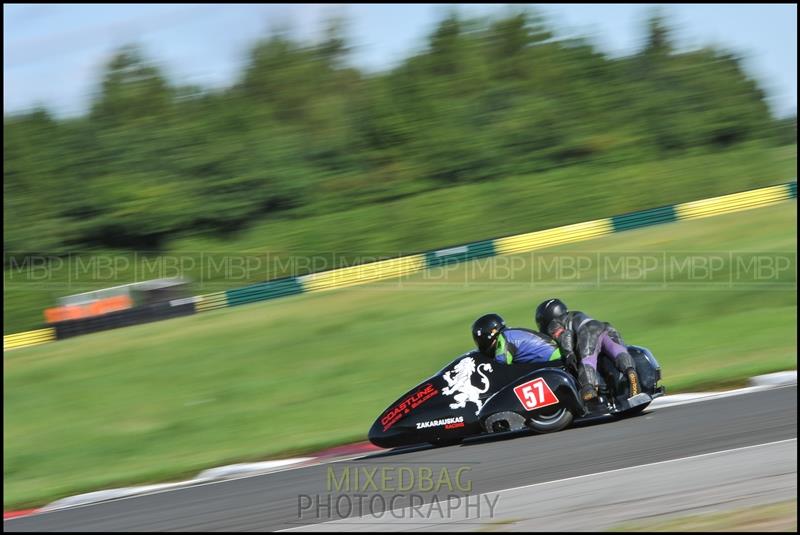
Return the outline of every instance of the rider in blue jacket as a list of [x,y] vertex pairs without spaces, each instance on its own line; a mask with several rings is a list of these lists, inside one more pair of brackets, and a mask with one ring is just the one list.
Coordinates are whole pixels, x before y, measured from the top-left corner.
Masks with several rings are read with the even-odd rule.
[[479,351],[485,356],[503,364],[524,363],[540,363],[562,359],[557,343],[548,336],[532,330],[520,328],[508,328],[505,324],[503,318],[496,314],[487,314],[477,319],[472,326],[473,339]]

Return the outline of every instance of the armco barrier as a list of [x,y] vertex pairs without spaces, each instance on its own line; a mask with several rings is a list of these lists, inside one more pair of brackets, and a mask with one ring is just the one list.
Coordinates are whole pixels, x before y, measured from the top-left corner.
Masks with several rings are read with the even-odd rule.
[[[596,220],[522,234],[475,242],[417,254],[305,275],[275,280],[226,291],[195,297],[194,311],[202,312],[307,292],[327,290],[372,282],[388,278],[400,277],[427,269],[480,258],[520,253],[576,241],[580,241],[638,228],[681,220],[695,219],[767,206],[797,197],[797,182],[793,181],[784,184],[696,201],[644,210]],[[51,341],[56,338],[53,328],[4,336],[4,350]]]

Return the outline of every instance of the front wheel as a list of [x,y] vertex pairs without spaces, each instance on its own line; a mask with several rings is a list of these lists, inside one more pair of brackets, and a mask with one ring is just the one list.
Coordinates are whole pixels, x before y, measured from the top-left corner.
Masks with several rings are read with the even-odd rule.
[[525,428],[525,418],[517,413],[508,411],[493,414],[486,419],[483,424],[485,430],[489,433],[499,433],[511,431],[518,431]]
[[529,427],[540,433],[547,433],[559,431],[565,428],[571,424],[573,420],[573,414],[563,406],[550,413],[541,413],[530,418],[527,423]]

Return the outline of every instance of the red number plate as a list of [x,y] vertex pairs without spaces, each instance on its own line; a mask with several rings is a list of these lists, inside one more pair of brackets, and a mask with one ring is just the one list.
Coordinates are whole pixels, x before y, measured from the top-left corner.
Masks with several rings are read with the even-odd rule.
[[558,403],[559,401],[543,378],[538,378],[517,386],[514,389],[515,394],[525,409],[530,411]]

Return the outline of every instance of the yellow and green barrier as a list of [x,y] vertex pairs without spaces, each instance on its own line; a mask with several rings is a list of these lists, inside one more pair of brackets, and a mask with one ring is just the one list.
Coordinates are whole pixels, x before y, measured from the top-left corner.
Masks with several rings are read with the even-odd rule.
[[227,292],[223,291],[210,294],[197,296],[195,299],[195,312],[202,312],[228,307],[229,305],[227,298]]
[[[194,307],[196,313],[304,293],[341,288],[409,275],[423,270],[475,259],[526,252],[567,243],[586,240],[618,232],[682,220],[696,219],[767,206],[786,200],[797,198],[797,182],[793,181],[784,184],[712,198],[655,208],[549,229],[469,243],[413,255],[378,261],[295,277],[289,277],[196,297]],[[4,350],[44,343],[56,339],[54,328],[4,336]]]
[[55,329],[51,328],[42,329],[7,335],[4,336],[4,351],[21,347],[26,347],[40,344],[52,341],[56,339],[55,334]]
[[303,292],[303,288],[300,282],[294,277],[289,277],[248,286],[226,291],[226,295],[228,306],[233,306],[298,294]]
[[515,254],[576,241],[582,241],[610,234],[614,231],[611,219],[596,220],[518,235],[495,239],[495,249],[497,255]]
[[613,217],[612,222],[614,232],[619,232],[654,225],[676,221],[678,218],[675,207],[669,206],[635,212]]
[[786,184],[707,199],[679,204],[675,208],[679,219],[683,220],[701,218],[771,205],[792,197],[796,198],[796,182],[793,188]]
[[425,254],[407,256],[356,265],[302,276],[297,278],[303,287],[304,292],[320,291],[367,283],[389,278],[394,278],[418,272],[426,268]]

